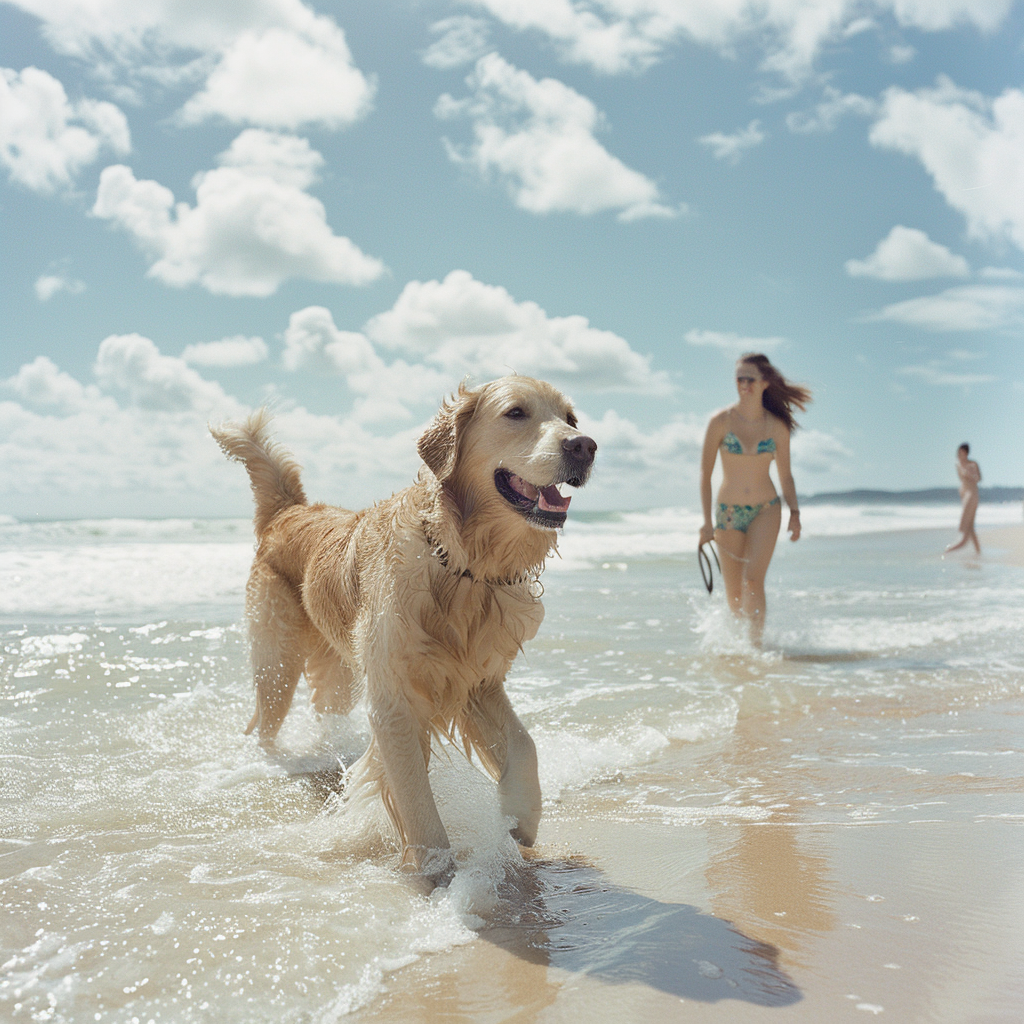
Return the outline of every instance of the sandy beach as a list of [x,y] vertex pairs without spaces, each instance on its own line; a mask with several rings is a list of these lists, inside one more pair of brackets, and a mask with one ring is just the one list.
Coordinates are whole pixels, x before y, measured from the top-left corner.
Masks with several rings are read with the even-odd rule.
[[997,549],[999,556],[1010,564],[1024,566],[1024,524],[1014,526],[998,527],[979,530],[979,540],[982,544],[983,554],[988,546]]
[[[719,820],[710,808],[675,808],[674,820],[625,807],[614,798],[570,801],[545,821],[544,842],[530,868],[561,896],[544,900],[546,920],[481,930],[482,941],[421,961],[398,978],[379,1004],[357,1015],[363,1021],[613,1021],[834,1022],[876,1016],[903,1023],[1020,1022],[1024,1008],[1024,854],[1021,778],[984,778],[963,768],[971,750],[1024,742],[1024,700],[999,707],[956,712],[965,750],[943,771],[926,772],[907,763],[879,764],[864,792],[863,742],[871,721],[853,705],[836,711],[848,728],[849,743],[832,742],[824,752],[818,728],[794,715],[771,723],[751,722],[708,758],[678,750],[677,770],[697,774],[747,769],[772,780],[758,795],[770,814],[747,822]],[[847,788],[854,819],[839,820],[816,809],[814,775],[828,776],[827,786]],[[946,714],[932,712],[914,724],[922,735],[941,728]],[[662,780],[667,787],[679,783],[674,772]]]
[[[542,910],[528,903],[516,925],[482,928],[480,941],[414,965],[377,1005],[358,1013],[359,1020],[568,1022],[591,1020],[812,1024],[877,1017],[907,1024],[1015,1024],[1024,1018],[1024,703],[1019,674],[1015,693],[833,698],[825,707],[781,691],[768,703],[740,659],[733,668],[742,709],[732,735],[710,744],[672,746],[647,778],[615,776],[552,807],[530,867],[546,894]],[[1024,525],[980,530],[983,559],[1024,566]],[[696,795],[728,790],[732,807],[709,806]],[[906,534],[881,537],[895,547],[907,544]],[[923,657],[910,671],[923,675],[933,668]],[[981,563],[967,555],[962,566],[970,574]],[[638,802],[636,791],[663,795]]]

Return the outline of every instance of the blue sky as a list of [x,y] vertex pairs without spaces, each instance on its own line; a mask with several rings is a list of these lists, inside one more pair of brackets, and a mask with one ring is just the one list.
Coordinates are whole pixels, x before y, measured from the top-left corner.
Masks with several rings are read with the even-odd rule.
[[0,513],[27,516],[246,514],[247,488],[205,434],[205,425],[270,401],[281,437],[300,455],[311,496],[357,507],[410,481],[417,464],[413,442],[442,397],[467,376],[478,383],[511,370],[548,378],[572,396],[600,447],[598,469],[581,508],[696,507],[696,469],[707,416],[733,399],[732,360],[740,349],[764,349],[784,372],[816,392],[792,447],[799,491],[951,486],[955,445],[969,439],[989,484],[1024,483],[1024,83],[1024,4],[1003,0],[462,0],[361,2],[116,0],[10,0],[0,3],[0,190],[3,315],[0,328]]

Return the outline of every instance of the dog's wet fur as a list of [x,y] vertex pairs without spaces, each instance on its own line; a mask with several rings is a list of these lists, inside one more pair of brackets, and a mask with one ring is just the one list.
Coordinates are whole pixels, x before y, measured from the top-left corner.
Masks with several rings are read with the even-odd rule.
[[511,833],[525,847],[535,841],[542,806],[535,746],[507,699],[503,681],[521,646],[535,635],[543,617],[538,579],[570,505],[559,486],[582,487],[591,472],[597,443],[579,431],[571,403],[550,384],[527,377],[509,376],[472,390],[462,386],[443,406],[417,442],[423,465],[414,484],[360,512],[307,502],[296,462],[268,437],[269,415],[261,409],[243,423],[210,429],[227,456],[246,465],[254,495],[257,550],[246,590],[257,710],[247,730],[272,743],[289,708],[300,676],[305,673],[317,711],[346,714],[365,690],[372,733],[370,745],[348,773],[346,792],[379,793],[402,842],[403,866],[443,881],[452,871],[449,841],[431,793],[427,770],[434,735],[459,741],[497,781],[501,811],[515,821]]

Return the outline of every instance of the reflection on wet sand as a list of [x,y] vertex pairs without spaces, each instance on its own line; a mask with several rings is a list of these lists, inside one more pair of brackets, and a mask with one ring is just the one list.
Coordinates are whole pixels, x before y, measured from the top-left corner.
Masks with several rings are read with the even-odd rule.
[[788,1006],[802,998],[798,988],[778,965],[776,948],[743,934],[733,924],[685,904],[663,903],[609,883],[598,869],[571,861],[535,861],[515,878],[518,896],[505,891],[497,913],[479,935],[524,961],[586,975],[610,983],[642,983],[679,998],[704,1002],[735,999],[763,1006]]
[[831,931],[835,926],[835,916],[829,901],[826,858],[810,854],[800,849],[799,830],[794,824],[776,820],[729,827],[729,833],[739,832],[738,837],[713,858],[706,871],[706,878],[713,892],[712,905],[716,914],[739,921],[755,935],[785,951],[791,961],[801,963],[800,949],[806,944],[806,933]]
[[806,945],[807,934],[833,931],[837,922],[831,902],[834,886],[830,884],[828,859],[802,848],[800,840],[808,834],[790,808],[801,799],[779,785],[785,775],[771,769],[773,739],[765,736],[757,718],[738,721],[732,741],[723,755],[738,776],[758,780],[758,800],[760,804],[784,805],[786,809],[775,811],[770,819],[715,827],[720,852],[712,855],[704,875],[712,892],[711,902],[716,914],[739,922],[754,935],[784,951],[793,962],[801,963],[800,949]]

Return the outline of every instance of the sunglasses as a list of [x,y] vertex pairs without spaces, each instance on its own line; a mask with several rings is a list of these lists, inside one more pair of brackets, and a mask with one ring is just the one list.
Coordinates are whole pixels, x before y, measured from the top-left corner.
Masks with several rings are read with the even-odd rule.
[[761,380],[763,378],[748,376],[737,376],[735,381],[739,384],[746,384],[751,385]]
[[[703,580],[708,593],[711,594],[713,590],[713,574],[710,560],[704,550],[704,544],[698,545],[698,562]],[[707,542],[707,545],[710,549],[720,574],[721,570],[719,559],[716,551],[711,542]]]

